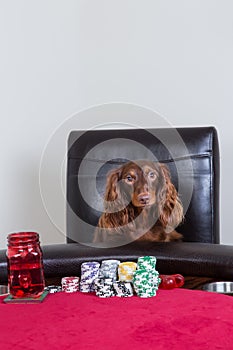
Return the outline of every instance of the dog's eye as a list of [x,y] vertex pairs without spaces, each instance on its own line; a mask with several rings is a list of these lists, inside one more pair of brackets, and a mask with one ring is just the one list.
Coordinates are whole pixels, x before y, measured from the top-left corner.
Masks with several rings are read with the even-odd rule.
[[134,179],[133,178],[131,175],[127,175],[126,178],[128,182],[133,182]]
[[149,178],[153,178],[151,179],[155,178],[155,173],[151,171],[151,172],[148,173]]

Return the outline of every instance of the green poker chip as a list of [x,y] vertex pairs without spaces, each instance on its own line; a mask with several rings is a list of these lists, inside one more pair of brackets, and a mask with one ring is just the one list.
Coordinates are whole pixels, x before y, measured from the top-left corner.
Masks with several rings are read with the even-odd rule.
[[133,284],[135,292],[139,297],[143,298],[147,298],[156,296],[156,293],[159,287],[160,281],[159,274],[157,270],[156,272],[156,262],[157,260],[155,256],[142,256],[138,258],[137,263],[137,269],[134,274],[133,279]]
[[139,257],[137,261],[137,265],[138,269],[145,269],[150,270],[150,269],[152,270],[156,268],[156,262],[157,260],[155,256],[142,256],[144,257]]

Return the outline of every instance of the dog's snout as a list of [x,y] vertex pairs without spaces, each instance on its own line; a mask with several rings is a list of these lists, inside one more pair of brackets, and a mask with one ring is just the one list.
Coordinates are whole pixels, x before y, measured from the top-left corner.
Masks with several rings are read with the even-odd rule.
[[148,204],[149,202],[149,198],[150,200],[149,194],[140,194],[138,197],[139,204],[140,203],[144,205]]

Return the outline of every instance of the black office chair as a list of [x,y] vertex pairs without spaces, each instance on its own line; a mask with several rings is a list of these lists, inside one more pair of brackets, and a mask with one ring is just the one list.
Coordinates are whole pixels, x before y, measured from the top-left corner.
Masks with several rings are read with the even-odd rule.
[[68,148],[67,197],[67,239],[68,243],[72,242],[87,243],[92,241],[94,229],[101,214],[102,200],[106,184],[106,176],[109,171],[120,166],[130,160],[145,159],[163,163],[169,167],[173,182],[177,188],[186,211],[184,223],[177,229],[183,234],[185,242],[219,243],[219,154],[217,133],[215,129],[211,127],[204,128],[152,129],[144,130],[140,129],[122,130],[102,130],[85,132],[81,131],[75,131],[70,134]]

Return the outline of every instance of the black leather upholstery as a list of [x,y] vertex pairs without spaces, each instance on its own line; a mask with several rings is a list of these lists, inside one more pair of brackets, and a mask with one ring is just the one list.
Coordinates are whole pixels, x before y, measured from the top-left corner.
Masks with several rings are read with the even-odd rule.
[[[81,131],[73,131],[69,137],[68,148],[67,199],[67,234],[68,242],[74,242],[87,243],[92,241],[94,228],[101,213],[101,202],[99,194],[103,196],[106,183],[106,175],[108,171],[119,166],[128,160],[145,159],[158,161],[166,164],[170,170],[173,182],[178,189],[183,203],[187,210],[184,222],[177,230],[183,234],[185,242],[196,242],[219,243],[219,153],[217,133],[214,127],[201,127],[197,128],[159,129],[107,130],[97,130],[85,132]],[[193,190],[189,200],[189,189],[193,185]],[[91,186],[96,183],[97,191],[95,192]],[[80,191],[80,186],[84,189]],[[83,190],[85,194],[83,199]]]
[[[220,245],[205,243],[159,243],[136,242],[120,247],[104,249],[105,248],[92,248],[88,246],[77,244],[64,244],[48,245],[42,247],[44,260],[45,276],[47,280],[53,277],[60,277],[75,275],[80,275],[80,267],[82,262],[89,261],[102,261],[103,259],[116,258],[122,261],[136,261],[138,256],[147,255],[155,255],[158,261],[157,266],[158,271],[162,274],[180,273],[186,276],[211,277],[217,280],[232,280],[233,272],[233,246]],[[0,252],[0,283],[7,283],[7,267],[5,249]]]

